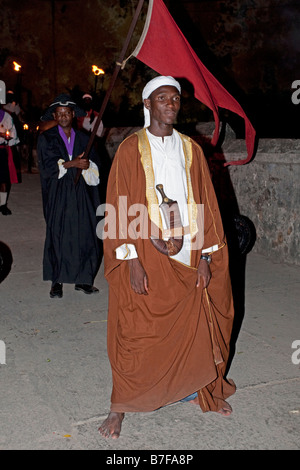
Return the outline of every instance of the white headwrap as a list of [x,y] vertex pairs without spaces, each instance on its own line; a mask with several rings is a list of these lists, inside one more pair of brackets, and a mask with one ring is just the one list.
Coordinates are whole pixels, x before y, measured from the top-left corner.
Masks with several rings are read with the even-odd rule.
[[[148,99],[152,92],[162,86],[171,86],[176,87],[180,94],[181,92],[181,87],[178,81],[176,81],[173,77],[169,76],[158,76],[148,82],[146,86],[144,88],[142,94],[142,99]],[[145,117],[144,127],[148,127],[150,124],[150,113],[148,109],[144,106],[144,119]]]

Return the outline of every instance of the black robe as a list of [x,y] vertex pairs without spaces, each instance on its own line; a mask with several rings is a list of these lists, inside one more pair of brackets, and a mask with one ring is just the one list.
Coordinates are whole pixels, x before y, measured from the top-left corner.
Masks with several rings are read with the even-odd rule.
[[[69,161],[67,150],[56,126],[39,135],[37,148],[41,181],[44,215],[46,222],[46,237],[44,249],[43,270],[43,279],[61,283],[88,284],[92,285],[100,264],[101,243],[96,234],[96,227],[97,223],[96,212],[97,208],[100,203],[99,192],[99,186],[88,186],[81,174],[77,186],[73,183],[77,172],[77,168],[70,168],[64,176],[58,179],[59,172],[58,161],[62,159]],[[72,158],[75,158],[86,149],[89,137],[83,133],[75,130],[76,134]],[[97,164],[100,173],[100,162],[97,154],[93,148],[89,156],[90,160]]]

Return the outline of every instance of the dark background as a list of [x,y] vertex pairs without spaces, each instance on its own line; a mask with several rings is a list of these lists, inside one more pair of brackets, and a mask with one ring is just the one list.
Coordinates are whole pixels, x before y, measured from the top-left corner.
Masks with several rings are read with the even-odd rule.
[[[222,84],[240,103],[249,117],[260,137],[299,138],[299,116],[300,106],[292,103],[293,82],[300,79],[300,0],[221,0],[165,0],[166,5],[178,25],[201,60]],[[22,106],[29,120],[38,120],[42,112],[55,96],[62,92],[70,92],[78,101],[84,92],[94,93],[98,109],[109,83],[132,19],[138,0],[0,0],[1,17],[0,66],[0,79],[4,80],[8,89],[13,89],[19,93]],[[131,58],[119,76],[103,120],[106,126],[133,126],[142,124],[141,93],[146,81],[157,74],[136,59]],[[184,119],[191,123],[212,120],[211,112],[188,93],[184,93]],[[128,56],[136,45],[143,27],[148,4],[146,0],[128,51]],[[105,75],[98,78],[97,83],[90,67],[94,64],[105,70]],[[11,63],[15,60],[23,66],[20,73],[15,72]],[[235,116],[229,116],[234,128]]]

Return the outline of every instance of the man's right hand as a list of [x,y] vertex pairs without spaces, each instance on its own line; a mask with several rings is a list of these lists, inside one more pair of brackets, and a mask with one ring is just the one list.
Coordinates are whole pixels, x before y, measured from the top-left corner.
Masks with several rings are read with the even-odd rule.
[[135,293],[144,295],[148,295],[149,291],[148,286],[148,281],[146,273],[138,258],[134,258],[136,259],[129,260],[127,261],[129,265],[130,277],[131,286]]
[[63,166],[67,169],[73,167],[83,170],[87,170],[89,167],[89,160],[85,158],[82,158],[84,154],[84,152],[72,160],[71,160],[64,163]]

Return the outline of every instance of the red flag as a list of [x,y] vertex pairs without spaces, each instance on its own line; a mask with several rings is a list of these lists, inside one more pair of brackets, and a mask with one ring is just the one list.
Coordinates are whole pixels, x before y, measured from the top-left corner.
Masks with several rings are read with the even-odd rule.
[[208,70],[199,59],[176,24],[162,0],[149,0],[149,4],[148,11],[143,33],[136,48],[132,54],[134,56],[161,75],[170,75],[174,77],[180,76],[186,78],[194,87],[194,93],[196,98],[212,110],[216,125],[211,144],[216,145],[219,135],[220,124],[218,107],[224,108],[238,114],[245,120],[245,129],[246,145],[248,154],[247,159],[229,162],[224,165],[240,165],[249,162],[253,156],[255,140],[255,131],[251,123],[240,105],[227,91]]

